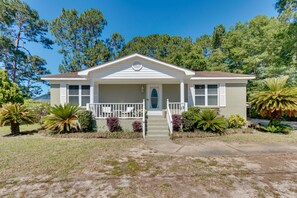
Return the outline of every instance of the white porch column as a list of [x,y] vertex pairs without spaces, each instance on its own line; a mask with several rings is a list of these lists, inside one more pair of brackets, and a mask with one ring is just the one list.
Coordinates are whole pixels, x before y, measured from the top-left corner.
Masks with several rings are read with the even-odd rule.
[[180,82],[180,102],[183,103],[185,102],[185,95],[184,86],[184,82],[182,79]]
[[90,81],[90,103],[93,104],[94,102],[94,81],[92,78]]

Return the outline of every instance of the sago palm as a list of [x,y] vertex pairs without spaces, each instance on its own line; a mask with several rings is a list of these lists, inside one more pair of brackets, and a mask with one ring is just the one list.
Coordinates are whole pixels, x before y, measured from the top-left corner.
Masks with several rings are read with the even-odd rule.
[[9,104],[4,104],[0,110],[0,123],[3,125],[10,123],[11,131],[11,133],[15,135],[19,133],[20,133],[20,124],[30,124],[34,123],[35,119],[36,118],[34,114],[28,110],[25,106],[18,103],[13,104],[11,103],[7,103]]
[[50,108],[50,115],[44,117],[44,122],[43,126],[48,129],[50,130],[54,130],[58,133],[65,132],[69,132],[72,130],[77,128],[78,126],[77,118],[79,117],[77,115],[79,108],[77,105],[66,104],[64,105],[54,105],[56,106]]
[[221,117],[217,117],[216,112],[213,110],[209,109],[205,109],[205,110],[200,111],[198,115],[195,117],[198,129],[202,129],[204,131],[209,131],[221,133],[227,128],[227,122],[225,118]]
[[288,79],[287,75],[282,77],[265,79],[264,84],[266,86],[266,90],[253,92],[251,96],[251,105],[258,111],[261,116],[270,117],[270,125],[275,120],[279,120],[282,116],[286,115],[291,117],[297,115],[297,87],[288,87],[287,84]]

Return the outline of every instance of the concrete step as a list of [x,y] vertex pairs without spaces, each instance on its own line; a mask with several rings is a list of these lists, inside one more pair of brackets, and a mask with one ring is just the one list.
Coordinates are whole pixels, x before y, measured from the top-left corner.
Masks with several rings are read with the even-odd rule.
[[160,130],[164,129],[168,129],[168,126],[166,125],[148,125],[147,128],[148,130],[153,129],[160,129]]
[[167,129],[149,129],[146,131],[151,132],[158,132],[163,133],[167,133],[170,131]]
[[168,136],[161,136],[157,137],[151,136],[146,136],[145,139],[147,141],[153,141],[164,140],[168,140],[171,138]]
[[148,117],[147,120],[149,121],[153,120],[151,121],[157,120],[161,120],[166,121],[166,117],[165,119],[163,116],[160,116],[156,117]]
[[166,137],[170,135],[167,134],[150,134],[148,133],[146,137]]

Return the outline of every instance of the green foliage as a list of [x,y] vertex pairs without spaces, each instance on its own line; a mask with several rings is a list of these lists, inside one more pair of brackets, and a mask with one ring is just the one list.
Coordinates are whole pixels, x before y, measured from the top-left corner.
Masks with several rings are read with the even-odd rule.
[[287,134],[291,132],[290,131],[294,130],[292,129],[293,128],[288,125],[284,124],[273,125],[271,124],[267,126],[260,126],[260,128],[259,129],[266,132],[277,133],[283,133]]
[[1,49],[0,62],[4,63],[5,68],[13,82],[17,83],[22,89],[23,95],[29,96],[40,93],[41,91],[40,85],[36,84],[37,81],[40,82],[40,76],[43,75],[50,73],[45,67],[46,61],[40,57],[32,55],[27,47],[28,43],[35,43],[40,44],[47,49],[51,49],[52,41],[45,37],[48,31],[48,22],[44,20],[40,19],[38,12],[30,7],[27,3],[19,0],[0,0],[0,42]]
[[295,0],[277,0],[276,4],[275,5],[276,10],[277,10],[280,15],[279,16],[281,20],[297,22],[297,1]]
[[26,100],[25,100],[24,104],[30,112],[34,113],[36,116],[36,120],[34,120],[38,123],[41,123],[42,119],[42,117],[49,115],[50,105],[48,102],[35,101],[35,100],[28,99]]
[[195,125],[196,125],[195,116],[196,115],[200,112],[200,108],[198,107],[192,106],[188,108],[188,111],[183,112],[182,115],[182,121],[183,131],[187,132],[190,131],[194,131]]
[[191,111],[186,111],[182,113],[182,121],[183,131],[187,132],[190,131],[194,131],[195,125],[195,113]]
[[123,37],[119,34],[115,33],[111,35],[111,38],[104,41],[101,38],[102,32],[107,23],[101,11],[94,9],[87,10],[80,14],[76,9],[67,9],[69,10],[62,9],[62,14],[51,22],[51,32],[54,34],[56,43],[62,48],[58,51],[64,56],[59,68],[61,73],[73,72],[82,70],[82,69],[91,67],[108,61],[114,58],[118,51],[123,47],[124,41]]
[[11,82],[8,77],[3,70],[0,69],[0,108],[3,104],[11,102],[12,103],[23,103],[23,97],[19,88],[16,84]]
[[11,103],[7,103],[9,104],[4,104],[0,110],[0,125],[4,125],[8,123],[10,123],[11,129],[11,133],[14,134],[18,134],[20,131],[20,127],[19,129],[20,124],[30,124],[34,123],[35,119],[35,115],[31,112],[23,105],[18,103],[13,104]]
[[194,112],[192,113],[197,114],[201,111],[201,108],[196,106],[192,106],[188,108],[189,113],[190,112]]
[[203,49],[193,43],[191,37],[184,38],[177,36],[171,36],[167,34],[160,35],[158,34],[154,34],[146,37],[139,36],[135,37],[125,45],[121,51],[120,50],[119,56],[129,55],[135,52],[164,61],[170,63],[190,69],[195,70],[207,70],[207,61],[203,54]]
[[228,118],[228,122],[229,128],[239,128],[243,127],[246,123],[246,120],[241,116],[237,114],[236,115],[232,115]]
[[88,111],[84,110],[83,111],[79,111],[78,114],[78,121],[80,125],[80,130],[84,132],[88,132],[93,131],[93,120],[92,111]]
[[217,117],[217,112],[211,109],[204,109],[197,115],[195,117],[197,125],[197,128],[202,130],[205,131],[218,132],[216,133],[222,134],[225,129],[226,129],[228,124],[225,118],[221,117]]
[[61,104],[50,108],[50,113],[52,114],[47,116],[43,119],[44,121],[43,126],[47,129],[51,130],[55,130],[58,133],[70,132],[74,131],[78,129],[77,114],[79,110],[79,106],[70,104],[61,105]]
[[259,113],[262,116],[270,118],[270,120],[279,120],[283,116],[287,116],[292,117],[297,115],[297,87],[288,87],[287,84],[288,79],[287,75],[282,77],[266,79],[264,82],[266,90],[260,91],[256,91],[252,93],[251,98],[251,104]]

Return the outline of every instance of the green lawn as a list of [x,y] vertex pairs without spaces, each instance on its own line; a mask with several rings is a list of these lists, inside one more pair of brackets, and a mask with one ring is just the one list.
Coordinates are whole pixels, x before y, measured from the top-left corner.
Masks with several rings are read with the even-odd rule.
[[297,143],[297,131],[292,131],[291,133],[287,134],[270,133],[260,132],[255,132],[251,134],[234,134],[219,136],[214,137],[196,138],[183,138],[175,139],[174,142],[181,144],[190,144],[188,143],[198,144],[202,142],[209,141],[221,141],[229,143],[258,143],[262,144],[269,143]]
[[[30,125],[21,125],[20,128],[21,132],[28,131],[36,130],[40,128],[41,127],[40,124],[32,124]],[[0,136],[5,135],[10,133],[10,126],[2,126],[4,127],[0,127]]]

